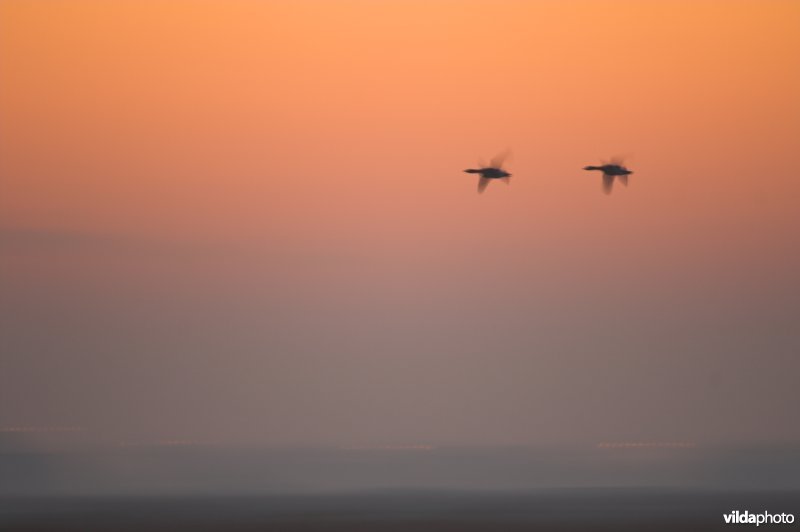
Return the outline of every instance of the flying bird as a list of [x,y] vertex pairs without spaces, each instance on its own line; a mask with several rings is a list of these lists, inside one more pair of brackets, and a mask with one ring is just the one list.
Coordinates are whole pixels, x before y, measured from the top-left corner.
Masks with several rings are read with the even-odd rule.
[[496,156],[490,160],[489,165],[479,164],[480,168],[474,169],[467,169],[463,171],[467,173],[477,174],[481,175],[478,182],[478,192],[481,193],[485,190],[491,180],[496,179],[502,179],[506,184],[510,183],[511,174],[506,171],[502,168],[503,163],[510,153],[507,151]]
[[595,170],[602,171],[603,175],[603,180],[602,185],[603,191],[607,194],[611,193],[615,179],[618,179],[626,187],[628,183],[628,175],[634,173],[625,167],[621,158],[613,158],[608,162],[603,161],[603,164],[599,166],[587,166],[582,169],[587,170]]

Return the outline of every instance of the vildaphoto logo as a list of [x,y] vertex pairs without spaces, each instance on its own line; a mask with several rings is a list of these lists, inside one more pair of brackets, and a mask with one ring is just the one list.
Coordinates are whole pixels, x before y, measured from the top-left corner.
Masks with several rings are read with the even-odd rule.
[[793,524],[795,519],[793,514],[785,513],[775,514],[771,514],[767,512],[759,513],[752,513],[748,511],[741,512],[737,510],[723,515],[726,524],[754,524],[758,526],[762,524]]

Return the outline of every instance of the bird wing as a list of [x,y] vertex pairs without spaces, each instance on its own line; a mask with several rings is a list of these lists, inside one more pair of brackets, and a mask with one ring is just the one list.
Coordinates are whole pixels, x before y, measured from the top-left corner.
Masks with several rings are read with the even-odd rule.
[[622,185],[627,186],[628,184],[628,175],[626,174],[621,175],[617,176]]
[[479,180],[478,185],[478,192],[481,193],[485,190],[488,185],[490,181],[490,179],[485,177],[481,177]]
[[608,174],[604,173],[603,176],[603,185],[602,183],[603,191],[607,194],[611,193],[615,177],[615,176]]
[[490,160],[490,166],[493,168],[501,169],[504,162],[510,154],[510,150],[506,150],[500,153],[494,157]]

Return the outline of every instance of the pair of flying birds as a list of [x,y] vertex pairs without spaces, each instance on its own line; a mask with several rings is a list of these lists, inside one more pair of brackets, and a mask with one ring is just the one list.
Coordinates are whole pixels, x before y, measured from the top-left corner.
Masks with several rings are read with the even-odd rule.
[[[628,176],[634,172],[623,166],[623,161],[619,158],[613,158],[608,162],[604,162],[598,166],[587,166],[582,169],[587,170],[592,170],[601,171],[603,175],[602,189],[606,194],[610,194],[616,179],[626,186],[628,182]],[[505,153],[492,158],[488,165],[479,164],[480,168],[463,170],[467,173],[479,174],[480,176],[478,183],[478,192],[482,193],[492,179],[499,179],[508,184],[510,181],[511,174],[503,169],[502,164],[509,153]]]

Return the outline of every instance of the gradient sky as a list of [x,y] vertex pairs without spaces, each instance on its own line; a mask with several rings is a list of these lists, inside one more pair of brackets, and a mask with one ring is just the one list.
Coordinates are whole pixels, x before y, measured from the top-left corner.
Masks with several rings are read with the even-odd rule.
[[[165,439],[282,444],[512,444],[603,441],[780,442],[800,440],[800,244],[800,152],[800,1],[499,1],[413,0],[1,1],[0,13],[0,426],[72,426],[125,439]],[[509,147],[512,185],[493,184],[478,196],[475,177],[461,171]],[[635,171],[628,186],[602,195],[599,175],[580,169],[617,154]]]

